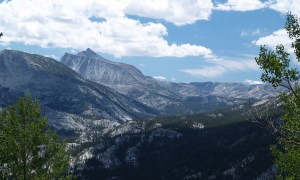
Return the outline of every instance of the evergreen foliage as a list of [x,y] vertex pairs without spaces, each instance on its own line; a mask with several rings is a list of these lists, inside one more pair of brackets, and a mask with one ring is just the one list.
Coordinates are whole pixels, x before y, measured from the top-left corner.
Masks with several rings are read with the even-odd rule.
[[[200,129],[186,128],[180,125],[178,127],[174,124],[172,129],[167,123],[161,127],[173,130],[182,134],[182,137],[173,139],[166,137],[159,137],[155,138],[151,141],[147,141],[155,129],[150,129],[146,132],[142,134],[126,134],[108,139],[101,139],[98,144],[92,147],[103,147],[94,150],[93,155],[94,157],[90,159],[85,163],[83,168],[80,167],[75,173],[78,177],[85,179],[138,179],[209,179],[210,176],[214,176],[218,179],[253,179],[259,176],[272,165],[272,158],[269,149],[269,144],[274,143],[272,136],[267,133],[264,129],[257,129],[256,125],[246,121]],[[104,168],[102,162],[97,159],[97,155],[103,154],[106,150],[113,146],[118,146],[115,156],[123,163],[120,166],[112,168]],[[125,161],[127,149],[137,146],[137,157],[138,167],[135,167]],[[154,120],[159,123],[163,123],[168,121],[168,119]],[[126,139],[121,143],[117,145],[113,144],[121,139]],[[234,169],[232,173],[226,174],[225,172],[230,169]]]
[[[89,149],[93,157],[84,162],[84,164],[77,164],[74,169],[74,174],[81,179],[179,179],[208,179],[214,177],[217,179],[254,179],[261,176],[266,170],[270,173],[268,177],[274,177],[272,157],[269,146],[275,143],[274,137],[267,132],[265,128],[257,128],[257,125],[246,121],[243,114],[250,107],[247,105],[239,108],[230,108],[212,112],[186,116],[162,117],[146,120],[142,122],[143,130],[137,133],[128,132],[115,136],[103,136],[90,143],[86,143],[76,147],[74,152],[74,156],[85,153],[84,149]],[[133,161],[137,162],[137,167],[126,160],[130,149],[135,149]],[[106,167],[104,162],[114,162],[118,160],[121,164],[117,166]],[[167,135],[169,130],[181,134],[181,136],[173,138]],[[159,135],[159,129],[167,130],[166,134]],[[205,128],[194,127],[195,124],[202,124]]]
[[70,157],[66,150],[66,143],[59,143],[57,134],[53,131],[47,130],[47,121],[46,117],[41,116],[40,108],[38,102],[30,97],[31,96],[27,94],[25,98],[20,98],[16,106],[11,105],[8,109],[3,109],[0,115],[0,179],[57,179],[62,177],[66,174],[69,163]]
[[[269,50],[264,46],[261,47],[259,57],[256,58],[256,62],[264,71],[261,77],[262,81],[271,83],[274,88],[282,86],[288,89],[288,92],[282,92],[281,98],[283,105],[283,114],[281,118],[282,122],[279,127],[274,127],[279,144],[275,146],[272,146],[272,152],[275,158],[275,163],[280,177],[287,178],[300,178],[300,95],[299,78],[300,74],[296,66],[292,67],[294,63],[290,63],[290,58],[289,53],[286,52],[283,45],[277,45],[276,51]],[[297,16],[290,13],[287,16],[287,20],[285,28],[291,40],[293,41],[292,48],[294,48],[295,56],[298,62],[300,62],[300,29],[299,20]]]

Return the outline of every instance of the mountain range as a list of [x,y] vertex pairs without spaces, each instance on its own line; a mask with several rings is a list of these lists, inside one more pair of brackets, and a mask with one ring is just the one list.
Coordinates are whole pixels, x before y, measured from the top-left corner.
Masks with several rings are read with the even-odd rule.
[[107,87],[84,78],[74,71],[57,61],[53,59],[33,54],[12,50],[4,50],[0,52],[0,102],[2,107],[5,107],[9,104],[15,102],[28,91],[34,98],[38,99],[44,112],[48,117],[50,125],[59,128],[83,129],[95,120],[106,119],[113,121],[122,121],[152,116],[158,113],[131,98],[126,97]]
[[263,130],[259,130],[252,124],[244,120],[245,111],[253,107],[260,106],[279,93],[268,85],[252,85],[237,83],[205,82],[179,83],[160,81],[145,75],[133,66],[108,60],[98,55],[90,49],[75,54],[65,54],[60,61],[39,55],[13,50],[1,50],[0,55],[0,110],[15,102],[27,92],[39,101],[43,112],[48,118],[49,127],[55,129],[60,135],[68,138],[68,145],[72,152],[72,167],[74,174],[85,179],[213,179],[220,178],[235,179],[275,177],[268,145],[275,140]]
[[110,61],[98,55],[90,49],[85,50],[87,51],[80,52],[75,55],[66,53],[61,59],[61,62],[86,78],[90,80],[109,87],[118,92],[160,112],[162,115],[171,115],[190,114],[202,112],[237,104],[242,104],[248,101],[261,99],[276,95],[276,92],[268,85],[250,85],[238,83],[225,83],[201,82],[185,84],[187,83],[177,83],[164,81],[160,81],[148,76],[144,76],[138,69],[130,65],[122,63]]
[[270,97],[277,94],[269,85],[249,85],[237,83],[215,83],[211,82],[195,83],[179,83],[160,81],[145,75],[135,67],[127,64],[110,61],[98,55],[90,49],[88,49],[75,55],[66,53],[62,58],[60,62],[56,60],[42,56],[14,50],[2,50],[0,53],[0,89],[1,93],[0,98],[1,107],[5,107],[9,104],[17,101],[18,98],[28,92],[40,101],[43,110],[49,119],[50,125],[57,128],[83,129],[86,128],[96,120],[106,120],[114,122],[123,122],[127,120],[151,118],[151,117],[172,115],[193,114],[246,103],[248,102]]

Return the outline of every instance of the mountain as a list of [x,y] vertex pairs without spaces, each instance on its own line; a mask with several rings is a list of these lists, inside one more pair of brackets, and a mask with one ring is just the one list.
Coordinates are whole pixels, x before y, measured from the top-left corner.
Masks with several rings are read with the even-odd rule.
[[[277,92],[265,85],[248,85],[237,83],[215,83],[211,82],[197,83],[175,83],[159,81],[143,75],[140,71],[133,66],[104,59],[89,49],[88,49],[75,55],[65,54],[60,62],[43,56],[12,50],[4,50],[0,52],[0,109],[16,102],[18,98],[28,92],[40,102],[42,111],[47,117],[50,127],[56,129],[60,135],[68,140],[68,147],[72,152],[72,164],[71,171],[81,179],[256,179],[274,178],[271,155],[269,151],[269,145],[274,142],[274,138],[264,130],[245,120],[245,112],[252,109],[256,110],[268,103],[265,98],[275,96]],[[154,117],[171,114],[180,115],[168,117]]]
[[114,85],[127,84],[136,84],[140,82],[145,80],[143,74],[138,70],[132,66],[126,64],[109,61],[99,56],[94,52],[90,49],[85,50],[87,51],[79,52],[76,56],[69,54],[65,54],[61,60],[61,62],[85,77],[93,81],[100,82],[103,84],[109,85],[114,84]]
[[87,50],[74,55],[66,53],[61,59],[61,63],[62,63],[74,70],[86,78],[109,87],[119,92],[120,93],[135,99],[140,102],[155,109],[160,110],[164,110],[165,107],[180,103],[180,99],[178,99],[174,92],[170,91],[168,87],[164,87],[163,83],[155,80],[153,78],[144,76],[138,69],[133,66],[124,63],[120,63],[107,60],[98,55],[88,48]]
[[81,179],[274,179],[276,173],[272,165],[272,157],[269,148],[270,144],[275,142],[275,138],[269,133],[265,129],[259,128],[253,123],[244,120],[244,112],[254,105],[228,109],[219,111],[188,116],[166,117],[162,117],[151,120],[135,122],[129,121],[121,125],[117,125],[101,137],[95,137],[93,141],[88,144],[84,144],[84,150],[80,147],[83,145],[76,145],[75,149],[76,159],[75,174]]
[[250,85],[238,83],[215,83],[211,82],[195,83],[176,83],[163,81],[159,81],[153,78],[144,75],[135,67],[127,64],[110,61],[98,55],[90,49],[88,49],[75,55],[66,53],[61,59],[61,63],[62,63],[74,70],[86,78],[109,87],[117,91],[118,92],[134,99],[145,105],[155,109],[167,115],[174,114],[188,114],[208,111],[228,106],[245,103],[251,100],[255,101],[259,99],[270,97],[279,94],[275,90],[268,85]]
[[15,103],[19,97],[24,95],[25,92],[29,92],[33,97],[38,99],[45,114],[48,116],[50,125],[57,128],[86,130],[95,120],[104,120],[120,122],[137,118],[150,117],[157,114],[157,112],[148,107],[109,88],[84,78],[76,72],[57,61],[53,59],[33,54],[12,50],[4,50],[0,52],[0,103],[1,107],[7,107],[8,104]]

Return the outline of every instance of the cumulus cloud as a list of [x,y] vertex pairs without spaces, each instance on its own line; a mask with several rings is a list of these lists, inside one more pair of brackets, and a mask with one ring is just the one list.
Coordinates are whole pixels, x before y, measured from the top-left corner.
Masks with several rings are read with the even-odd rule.
[[294,13],[295,14],[300,15],[300,7],[299,9],[300,0],[228,0],[227,2],[223,3],[217,3],[213,9],[217,10],[228,11],[243,11],[241,12],[256,10],[264,8],[268,8],[279,12],[285,14],[290,11]]
[[252,80],[246,79],[244,82],[248,84],[253,85],[263,84],[263,82],[262,81]]
[[[288,35],[285,29],[280,29],[275,31],[271,34],[267,36],[261,37],[258,39],[254,41],[252,41],[252,43],[258,46],[265,45],[270,48],[274,50],[275,50],[277,45],[280,44],[284,45],[286,51],[291,54],[293,55],[294,51],[291,47],[292,41],[293,40],[289,39]],[[290,11],[294,14],[300,16],[300,7],[299,9],[300,0],[270,0],[266,2],[267,7],[283,14],[285,14]]]
[[[38,45],[42,47],[49,47],[72,48],[79,50],[86,49],[88,46],[96,51],[111,54],[116,57],[129,56],[142,56],[163,57],[168,56],[173,57],[200,56],[210,59],[216,58],[212,50],[201,45],[169,43],[163,38],[168,35],[167,29],[163,24],[155,22],[143,23],[137,20],[129,18],[127,14],[134,14],[140,16],[151,17],[168,21],[177,25],[189,24],[199,20],[209,18],[212,6],[209,0],[201,1],[203,0],[175,1],[168,0],[158,1],[112,0],[108,1],[104,0],[66,0],[62,1],[58,0],[48,1],[33,0],[29,1],[17,0],[5,1],[0,4],[0,17],[1,31],[5,32],[5,37],[1,39],[1,44],[7,45],[12,42],[22,43],[32,45]],[[100,21],[94,21],[93,19],[103,19]],[[156,6],[149,6],[154,2]]]
[[225,3],[221,3],[217,4],[216,5],[214,9],[216,10],[231,11],[248,11],[260,9],[265,7],[267,5],[259,0],[229,0]]
[[270,0],[269,3],[269,8],[274,9],[272,10],[278,11],[284,14],[285,14],[290,11],[294,14],[298,14],[296,15],[300,16],[300,7],[299,9],[300,0]]
[[281,29],[274,32],[270,35],[263,37],[259,38],[259,39],[252,42],[254,44],[258,46],[265,45],[270,48],[274,50],[275,50],[277,45],[280,44],[284,45],[284,46],[289,53],[293,53],[293,49],[291,47],[292,41],[289,37],[285,29]]
[[199,20],[208,20],[212,12],[213,4],[210,0],[165,0],[132,0],[126,8],[125,12],[129,14],[158,19],[163,19],[166,21],[173,23],[178,26],[186,25],[187,24],[191,24]]
[[209,66],[206,66],[198,68],[190,69],[182,69],[181,71],[193,76],[198,77],[211,78],[215,78],[220,76],[228,72],[242,71],[246,71],[255,70],[253,71],[259,70],[259,68],[257,64],[256,64],[254,60],[228,60],[220,59],[218,60],[211,61],[209,62],[213,65]]

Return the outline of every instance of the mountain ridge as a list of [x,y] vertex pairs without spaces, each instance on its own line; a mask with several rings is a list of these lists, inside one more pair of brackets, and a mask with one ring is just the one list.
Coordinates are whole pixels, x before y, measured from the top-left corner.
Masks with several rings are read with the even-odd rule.
[[[109,87],[126,96],[128,96],[150,107],[168,114],[178,111],[178,114],[186,112],[194,113],[206,111],[212,109],[206,109],[204,104],[208,102],[208,98],[213,101],[210,103],[216,103],[218,107],[224,105],[230,105],[237,102],[241,104],[246,102],[249,99],[258,99],[271,97],[277,94],[269,85],[249,85],[238,83],[203,82],[180,83],[160,81],[142,74],[142,72],[135,67],[124,63],[119,63],[108,60],[96,54],[96,53],[89,48],[85,51],[80,52],[76,55],[66,54],[61,58],[61,62],[86,78]],[[192,111],[187,110],[184,106],[192,107]],[[108,64],[114,64],[114,66],[106,65]],[[81,58],[83,53],[85,58]],[[86,54],[92,54],[91,56],[87,56]],[[118,79],[120,77],[124,78],[122,80]],[[189,102],[193,98],[193,103]],[[199,107],[197,111],[197,106]]]
[[[165,178],[174,179],[249,178],[249,172],[253,179],[266,172],[273,175],[267,171],[272,164],[269,151],[269,143],[272,142],[271,136],[244,119],[244,112],[253,107],[265,105],[267,101],[255,103],[258,99],[271,97],[274,93],[266,86],[258,86],[242,85],[238,83],[199,82],[191,83],[180,83],[162,82],[140,74],[141,82],[131,74],[137,83],[109,81],[108,85],[90,80],[85,76],[80,74],[63,64],[53,59],[38,55],[12,50],[2,50],[0,54],[0,109],[14,103],[26,92],[30,92],[40,103],[43,114],[47,115],[50,128],[54,128],[63,137],[71,137],[67,146],[73,150],[72,168],[78,177],[96,179],[113,179],[117,178],[140,179],[145,177],[161,179]],[[67,55],[69,62],[83,71],[87,67],[102,59],[88,48],[87,52],[83,52],[76,55]],[[107,69],[108,80],[112,80],[112,69]],[[116,65],[107,67],[117,67],[123,63],[111,63]],[[119,68],[121,72],[131,70]],[[169,116],[156,118],[156,116]],[[264,165],[259,164],[265,161]],[[137,69],[129,65],[132,69]]]
[[5,108],[8,104],[16,102],[20,96],[23,96],[25,92],[29,92],[33,97],[38,99],[42,107],[45,111],[46,115],[50,114],[49,119],[50,124],[54,125],[61,128],[66,126],[72,128],[76,128],[68,125],[69,119],[71,124],[77,121],[76,126],[84,128],[87,128],[88,124],[93,122],[94,120],[105,119],[112,121],[118,121],[120,122],[137,118],[150,117],[159,113],[154,110],[105,86],[86,79],[68,67],[53,59],[33,54],[12,50],[4,50],[0,52],[0,76],[1,106]]

